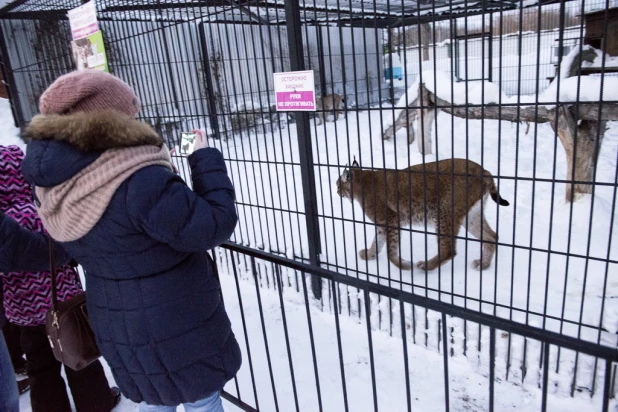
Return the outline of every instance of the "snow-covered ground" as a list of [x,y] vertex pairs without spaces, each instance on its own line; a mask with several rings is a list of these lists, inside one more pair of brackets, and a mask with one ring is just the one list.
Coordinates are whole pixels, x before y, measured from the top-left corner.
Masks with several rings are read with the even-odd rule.
[[[260,409],[266,411],[276,411],[270,369],[272,372],[279,411],[295,411],[295,390],[300,411],[318,411],[320,399],[324,411],[344,411],[344,395],[350,411],[374,411],[372,380],[372,360],[375,367],[377,403],[380,411],[403,411],[407,408],[404,352],[402,338],[390,337],[387,332],[373,331],[371,335],[372,353],[370,350],[365,318],[357,319],[339,316],[344,380],[342,380],[335,315],[310,298],[307,306],[303,296],[284,283],[281,299],[278,290],[255,288],[254,276],[240,264],[238,268],[241,279],[237,284],[232,276],[222,276],[222,284],[226,307],[232,318],[234,329],[243,349],[245,364],[238,377],[241,399],[255,406],[252,386],[255,382]],[[449,350],[454,349],[454,355],[448,357],[450,406],[452,411],[481,411],[489,409],[488,356],[475,352],[472,343],[467,358],[450,343]],[[444,410],[444,362],[442,354],[429,351],[419,345],[412,344],[412,332],[407,333],[407,353],[412,410],[427,412]],[[538,356],[532,356],[528,361],[529,373],[532,377],[524,386],[499,378],[495,382],[495,410],[540,411],[541,392],[538,388],[542,382]],[[560,391],[568,384],[551,371],[548,410],[553,411],[579,410],[584,411],[600,410],[600,398],[579,394],[574,398],[565,397]],[[503,375],[505,370],[504,356],[507,350],[507,335],[497,332],[497,347],[496,376]],[[455,327],[455,332],[449,334],[449,340],[461,341],[461,323],[453,320],[448,324]],[[255,380],[251,379],[245,337],[249,343]],[[222,272],[230,272],[231,260],[226,252],[221,268]],[[231,381],[225,389],[236,396],[236,383]],[[246,333],[242,326],[239,304],[241,302],[246,324]],[[488,330],[483,329],[483,343],[489,342]],[[312,358],[312,345],[316,357],[317,373],[314,368]],[[420,343],[424,331],[417,331],[416,340]],[[539,342],[528,341],[538,352]],[[470,357],[477,364],[476,371],[470,366]],[[521,344],[522,338],[514,336],[513,341]],[[307,318],[311,321],[312,341]],[[266,355],[266,343],[269,349],[270,360]],[[316,383],[316,372],[318,377],[320,396]],[[557,356],[554,347],[551,357]],[[293,375],[290,368],[290,358],[293,366]],[[285,344],[289,338],[289,351]],[[345,396],[342,382],[345,381]]]

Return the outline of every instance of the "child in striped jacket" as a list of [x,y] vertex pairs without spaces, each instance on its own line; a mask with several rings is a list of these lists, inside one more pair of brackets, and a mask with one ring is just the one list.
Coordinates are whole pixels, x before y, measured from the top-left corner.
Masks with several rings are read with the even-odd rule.
[[[45,316],[51,305],[51,275],[49,271],[43,272],[0,272],[3,285],[3,304],[6,318],[12,323],[20,327],[21,343],[27,359],[27,371],[31,387],[31,402],[33,411],[71,411],[70,404],[64,381],[61,375],[61,365],[54,357],[48,341],[45,329]],[[33,232],[44,232],[43,226],[33,203],[32,189],[22,175],[21,168],[24,152],[17,146],[0,146],[0,211],[23,227]],[[81,371],[73,371],[65,367],[65,371],[77,411],[109,412],[118,402],[121,397],[117,388],[110,389],[101,364],[97,361]],[[71,266],[59,266],[56,272],[58,301],[63,301],[72,297],[82,291],[76,271]]]

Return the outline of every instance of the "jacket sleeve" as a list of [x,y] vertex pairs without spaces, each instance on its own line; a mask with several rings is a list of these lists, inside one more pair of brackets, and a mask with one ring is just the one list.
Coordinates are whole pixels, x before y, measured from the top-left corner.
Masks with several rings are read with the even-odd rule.
[[[0,271],[8,272],[13,271],[44,271],[50,268],[48,243],[46,235],[42,233],[34,233],[22,227],[15,221],[9,217],[0,213]],[[56,264],[59,266],[69,263],[70,258],[59,244],[55,243],[54,248]]]
[[228,176],[222,154],[215,148],[204,148],[193,153],[188,159],[192,171],[193,191],[189,188],[179,176],[162,167],[147,168],[130,186],[127,196],[127,207],[135,224],[156,240],[168,244],[177,251],[190,252],[205,251],[219,245],[228,239],[234,231],[238,219],[234,202],[234,189]]

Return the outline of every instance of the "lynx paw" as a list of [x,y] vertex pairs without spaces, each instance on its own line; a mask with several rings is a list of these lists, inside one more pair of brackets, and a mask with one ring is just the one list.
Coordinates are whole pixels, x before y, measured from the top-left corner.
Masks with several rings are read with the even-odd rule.
[[364,249],[359,252],[359,257],[363,260],[373,260],[376,258],[376,254],[375,251],[371,251],[370,249]]
[[487,269],[490,265],[491,262],[488,262],[484,264],[481,263],[483,262],[479,259],[477,259],[472,262],[472,264],[473,268],[477,270],[483,270]]
[[431,260],[429,261],[420,261],[416,263],[416,267],[424,271],[431,271],[435,269],[438,265],[431,261]]
[[396,258],[398,259],[392,259],[391,262],[396,266],[402,270],[411,270],[412,267],[411,262],[408,261],[400,258]]

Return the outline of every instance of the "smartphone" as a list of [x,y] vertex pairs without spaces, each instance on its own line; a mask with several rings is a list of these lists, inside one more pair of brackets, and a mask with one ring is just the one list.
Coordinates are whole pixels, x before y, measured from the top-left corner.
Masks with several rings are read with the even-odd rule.
[[181,132],[181,142],[180,153],[184,155],[188,155],[192,154],[194,150],[194,146],[196,139],[197,135],[192,132]]

